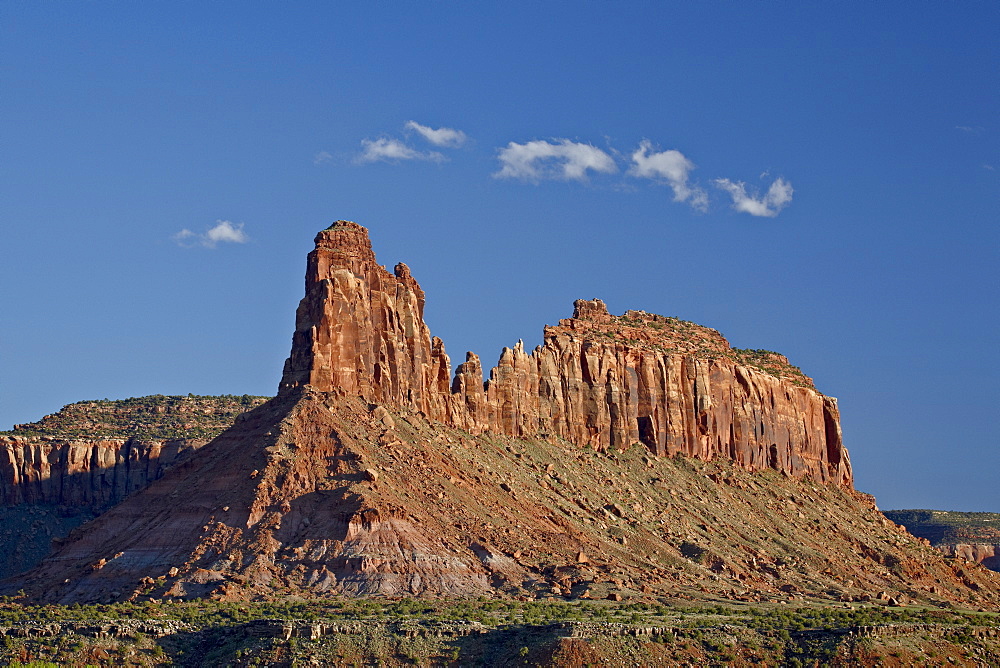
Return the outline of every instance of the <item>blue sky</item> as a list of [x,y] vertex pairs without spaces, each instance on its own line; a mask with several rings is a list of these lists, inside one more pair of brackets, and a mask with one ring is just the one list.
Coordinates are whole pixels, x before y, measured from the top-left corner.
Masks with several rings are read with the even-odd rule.
[[341,218],[368,226],[381,263],[407,262],[428,294],[427,321],[457,362],[468,349],[493,362],[504,345],[540,343],[542,326],[570,315],[573,299],[601,297],[615,313],[634,307],[716,327],[737,347],[780,350],[839,401],[859,490],[874,493],[882,507],[1000,511],[997,423],[1000,119],[1000,6],[995,3],[497,3],[202,3],[0,2],[0,219],[5,259],[0,268],[0,428],[36,419],[72,401],[154,394],[272,394],[289,348],[306,255],[316,231]]

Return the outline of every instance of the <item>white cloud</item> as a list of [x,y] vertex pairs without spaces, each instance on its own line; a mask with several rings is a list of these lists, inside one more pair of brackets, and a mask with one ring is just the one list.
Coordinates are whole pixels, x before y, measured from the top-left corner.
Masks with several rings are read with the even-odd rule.
[[733,208],[738,211],[747,213],[754,216],[775,217],[785,206],[791,202],[794,190],[789,182],[781,178],[775,180],[764,195],[748,194],[746,184],[742,182],[734,182],[728,179],[721,178],[713,180],[716,186],[729,193],[733,201]]
[[955,126],[955,129],[968,133],[977,135],[982,134],[985,130],[985,128],[981,126]]
[[333,159],[333,155],[326,151],[319,151],[314,157],[313,161],[314,165],[319,165],[332,160]]
[[224,220],[219,220],[215,226],[210,229],[205,236],[207,241],[214,246],[217,242],[238,243],[245,243],[250,239],[243,230],[244,225],[241,223],[235,226],[232,222]]
[[186,228],[173,235],[172,239],[180,245],[186,247],[191,247],[198,245],[208,248],[215,248],[218,243],[247,243],[250,239],[243,230],[244,223],[235,224],[227,220],[217,220],[215,225],[203,234],[196,233]]
[[982,168],[991,171],[995,171],[996,168],[993,165],[985,163],[982,166]]
[[374,140],[363,139],[361,143],[364,151],[356,158],[359,163],[366,163],[379,161],[396,162],[403,160],[426,160],[438,162],[446,160],[445,156],[437,152],[420,152],[408,146],[400,140],[389,138],[381,138]]
[[610,173],[618,171],[613,158],[603,151],[591,145],[571,141],[567,139],[555,139],[554,143],[538,140],[520,144],[511,141],[507,147],[500,149],[498,157],[502,165],[502,169],[492,175],[496,178],[515,178],[533,181],[537,181],[544,178],[570,180],[585,180],[589,169],[601,173]]
[[450,148],[457,148],[466,142],[467,136],[464,132],[455,129],[443,127],[435,129],[420,124],[411,120],[404,125],[405,129],[415,131],[419,134],[427,141],[436,146]]
[[658,152],[652,151],[652,143],[648,140],[643,140],[631,157],[633,164],[628,173],[633,176],[655,180],[666,181],[674,192],[674,202],[688,202],[693,208],[706,212],[708,204],[707,194],[702,188],[689,186],[689,173],[696,166],[678,150],[669,150]]

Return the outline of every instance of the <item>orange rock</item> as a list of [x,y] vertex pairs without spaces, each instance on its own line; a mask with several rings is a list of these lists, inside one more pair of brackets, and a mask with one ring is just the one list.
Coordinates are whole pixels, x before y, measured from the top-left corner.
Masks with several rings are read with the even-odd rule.
[[519,437],[559,437],[600,450],[642,444],[655,456],[682,454],[706,460],[729,458],[748,470],[775,469],[788,474],[851,487],[852,473],[848,454],[843,445],[836,399],[822,395],[782,356],[764,351],[735,351],[716,330],[635,310],[612,317],[601,300],[578,300],[572,317],[544,330],[544,343],[528,354],[521,343],[504,350],[485,383],[479,358],[470,352],[451,379],[450,362],[441,339],[433,338],[423,320],[424,293],[403,263],[391,274],[376,262],[365,227],[341,220],[316,236],[316,248],[309,254],[305,296],[299,305],[291,354],[285,366],[280,393],[306,385],[320,391],[361,397],[373,403],[418,410],[433,419],[479,434],[485,431]]

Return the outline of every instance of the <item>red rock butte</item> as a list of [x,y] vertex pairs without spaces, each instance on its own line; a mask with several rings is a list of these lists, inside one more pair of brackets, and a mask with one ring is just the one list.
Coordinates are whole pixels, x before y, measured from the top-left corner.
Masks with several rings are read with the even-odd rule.
[[322,392],[361,397],[371,403],[421,411],[429,419],[474,433],[496,433],[522,438],[562,439],[601,450],[626,448],[639,442],[657,456],[685,455],[706,460],[725,458],[750,471],[775,469],[789,475],[851,487],[851,464],[842,440],[836,399],[817,392],[810,380],[775,352],[734,350],[716,330],[638,310],[612,317],[601,300],[576,300],[573,317],[544,328],[544,343],[528,354],[521,343],[505,349],[485,380],[480,359],[471,352],[453,374],[442,340],[432,337],[423,319],[425,295],[405,264],[397,264],[392,274],[377,262],[365,227],[339,220],[316,236],[314,249],[308,256],[305,296],[298,307],[291,354],[285,365],[279,395],[305,385]]
[[10,440],[14,466],[0,468],[22,492],[6,495],[7,502],[89,503],[97,516],[57,541],[54,550],[29,569],[0,582],[0,593],[55,603],[192,599],[258,600],[273,597],[603,597],[734,598],[749,602],[805,593],[824,601],[913,600],[995,607],[1000,598],[1000,581],[990,571],[957,566],[880,515],[872,498],[853,490],[849,460],[841,438],[836,401],[817,392],[811,381],[777,352],[733,349],[718,331],[639,310],[612,317],[601,300],[577,300],[573,317],[545,329],[544,343],[529,354],[520,344],[505,350],[487,376],[472,353],[453,373],[443,346],[423,321],[424,294],[404,264],[391,273],[377,263],[364,227],[341,220],[319,234],[308,260],[306,287],[278,396],[238,416],[232,426],[161,472],[149,449],[120,446],[98,469],[77,464],[86,452],[35,438]]

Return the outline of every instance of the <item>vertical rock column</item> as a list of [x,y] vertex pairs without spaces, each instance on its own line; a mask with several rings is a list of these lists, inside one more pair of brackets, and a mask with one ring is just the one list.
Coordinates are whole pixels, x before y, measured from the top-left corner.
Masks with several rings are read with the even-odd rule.
[[441,412],[442,402],[437,402],[438,410],[432,412],[427,390],[437,386],[441,372],[450,373],[442,345],[432,352],[429,331],[423,320],[424,294],[404,263],[397,264],[393,275],[377,263],[365,228],[352,222],[339,221],[317,235],[314,249],[308,256],[305,296],[298,306],[291,354],[285,365],[279,393],[305,384],[322,391],[362,397],[372,402],[409,406],[429,414]]

